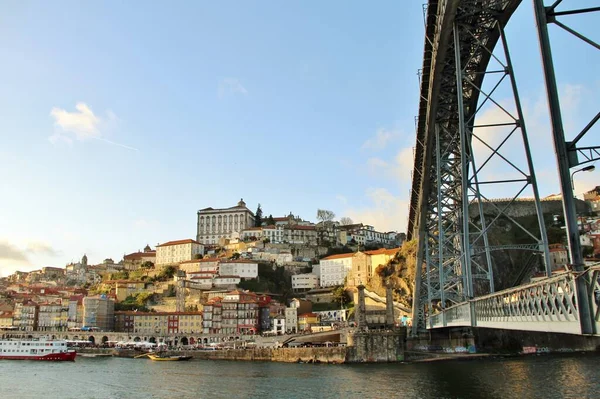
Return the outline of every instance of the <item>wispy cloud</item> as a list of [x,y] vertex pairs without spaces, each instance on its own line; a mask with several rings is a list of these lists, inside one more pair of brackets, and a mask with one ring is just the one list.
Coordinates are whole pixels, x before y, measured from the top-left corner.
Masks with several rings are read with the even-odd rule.
[[367,160],[367,169],[373,176],[382,176],[393,179],[396,179],[400,182],[405,183],[411,180],[411,172],[414,165],[413,148],[411,147],[404,147],[397,152],[393,159],[389,161],[376,157],[372,157]]
[[23,263],[27,264],[29,261],[26,252],[20,249],[8,242],[2,241],[0,244],[0,259],[13,262],[19,263]]
[[230,95],[240,94],[244,96],[248,95],[248,91],[240,82],[237,78],[229,77],[230,78],[225,78],[220,81],[218,87],[218,98],[224,98]]
[[48,257],[55,257],[59,256],[63,253],[55,249],[49,244],[47,243],[36,241],[31,241],[27,243],[24,249],[16,246],[8,241],[0,241],[0,259],[6,261],[24,264],[30,264],[29,256],[32,255],[34,256],[39,255]]
[[116,122],[118,119],[112,111],[108,110],[106,118],[101,118],[95,114],[89,106],[82,102],[78,102],[75,107],[75,111],[71,112],[61,108],[55,107],[51,109],[50,116],[54,119],[55,133],[48,138],[51,143],[56,145],[62,142],[72,145],[74,139],[81,141],[92,139],[138,152],[138,149],[133,147],[116,142],[108,139],[103,136],[103,129],[107,129],[109,124]]
[[361,149],[366,150],[381,150],[387,147],[388,143],[389,143],[401,137],[400,131],[381,128],[376,132],[375,136],[372,137],[364,142]]
[[360,208],[352,208],[348,209],[343,212],[356,222],[372,225],[379,231],[404,231],[407,225],[408,207],[408,202],[393,194],[385,188],[370,188],[366,190],[365,195],[370,202],[367,206]]

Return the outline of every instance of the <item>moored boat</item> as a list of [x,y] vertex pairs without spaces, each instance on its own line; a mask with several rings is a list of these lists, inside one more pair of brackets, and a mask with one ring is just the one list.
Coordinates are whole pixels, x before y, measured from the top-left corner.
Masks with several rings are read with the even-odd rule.
[[8,340],[0,340],[0,360],[34,360],[57,361],[74,361],[76,356],[76,351],[68,349],[66,340],[51,340],[37,339],[24,340],[10,339]]
[[185,356],[181,355],[167,356],[153,354],[149,354],[147,355],[151,360],[156,361],[182,361],[189,360],[193,357],[191,356]]

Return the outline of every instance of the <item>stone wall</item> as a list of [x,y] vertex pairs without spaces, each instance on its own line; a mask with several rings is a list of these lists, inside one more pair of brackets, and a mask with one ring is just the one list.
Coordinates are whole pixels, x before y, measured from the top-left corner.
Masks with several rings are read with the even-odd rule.
[[382,332],[357,332],[348,336],[348,344],[346,358],[346,362],[350,363],[369,362],[391,362],[404,361],[405,337],[405,329]]
[[285,362],[292,363],[296,362],[313,363],[332,363],[336,364],[345,362],[347,349],[346,347],[316,347],[314,348],[271,348],[237,349],[209,351],[188,351],[184,353],[198,359],[211,360],[261,361],[266,361]]
[[[532,199],[519,199],[512,203],[505,212],[508,216],[515,217],[522,217],[536,214],[535,203]],[[542,212],[545,214],[554,214],[563,215],[562,199],[541,199]],[[510,199],[505,200],[483,201],[483,208],[484,214],[490,215],[494,215],[498,213],[496,208],[503,209],[510,203]],[[578,213],[586,213],[588,208],[585,202],[577,199],[575,199],[576,207]],[[475,217],[479,216],[479,211],[478,204],[472,203],[469,207],[469,213],[470,217]]]

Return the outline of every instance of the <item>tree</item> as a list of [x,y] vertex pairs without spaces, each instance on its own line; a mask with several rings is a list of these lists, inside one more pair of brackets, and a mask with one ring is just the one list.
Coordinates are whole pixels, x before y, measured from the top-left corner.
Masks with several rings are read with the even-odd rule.
[[353,220],[351,218],[347,217],[342,217],[340,220],[340,224],[343,225],[351,225],[353,224]]
[[335,213],[329,210],[319,209],[317,211],[317,220],[318,220],[324,223],[331,222],[335,217]]
[[275,221],[271,214],[270,214],[268,218],[267,219],[267,225],[275,225]]
[[329,226],[332,222],[335,217],[335,213],[329,210],[317,209],[317,220],[321,221],[320,226],[317,226],[319,238],[319,245],[324,245],[329,246],[329,242],[325,238],[325,233]]
[[261,204],[259,202],[257,209],[255,213],[255,227],[259,227],[262,226],[262,215],[263,213],[261,208]]

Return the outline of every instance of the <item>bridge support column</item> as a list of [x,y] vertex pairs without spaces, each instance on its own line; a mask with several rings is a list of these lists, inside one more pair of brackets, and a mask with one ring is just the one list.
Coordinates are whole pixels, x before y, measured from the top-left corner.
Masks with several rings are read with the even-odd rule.
[[357,309],[355,314],[357,325],[357,330],[365,330],[367,326],[366,317],[365,293],[365,285],[360,285],[356,288],[358,288],[358,300]]
[[393,327],[395,323],[394,317],[393,296],[392,292],[392,288],[388,286],[389,287],[386,287],[386,326],[391,327]]
[[[554,144],[560,181],[568,243],[570,254],[571,262],[575,271],[582,272],[584,269],[584,265],[580,242],[573,191],[570,175],[570,162],[565,137],[555,73],[547,25],[548,24],[547,15],[548,9],[545,8],[543,0],[533,0],[536,21],[548,100]],[[590,305],[587,285],[584,278],[577,278],[576,283],[578,310],[582,334],[594,334],[595,324]]]

